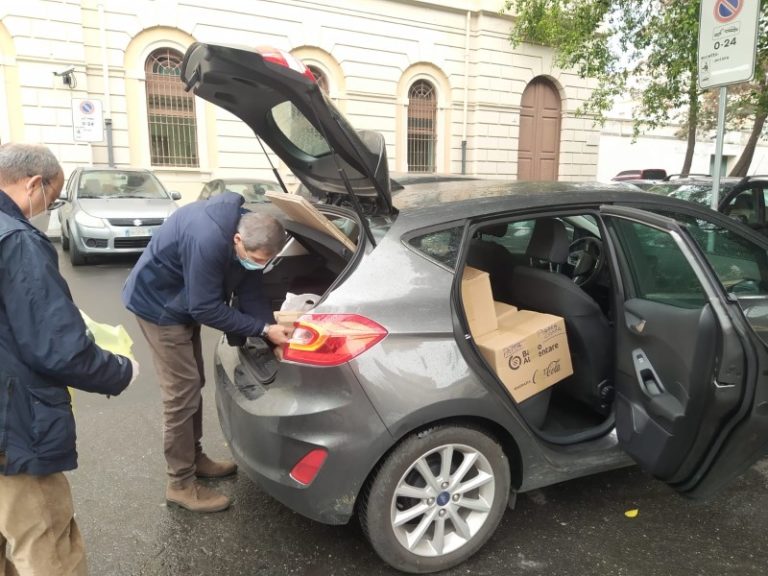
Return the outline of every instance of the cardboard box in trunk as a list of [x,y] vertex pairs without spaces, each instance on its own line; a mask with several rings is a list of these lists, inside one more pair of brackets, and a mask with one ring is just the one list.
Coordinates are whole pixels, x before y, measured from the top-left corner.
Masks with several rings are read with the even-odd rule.
[[556,316],[522,310],[506,315],[495,330],[475,339],[481,353],[510,392],[514,400],[519,403],[548,388],[573,373],[569,348],[563,319]]

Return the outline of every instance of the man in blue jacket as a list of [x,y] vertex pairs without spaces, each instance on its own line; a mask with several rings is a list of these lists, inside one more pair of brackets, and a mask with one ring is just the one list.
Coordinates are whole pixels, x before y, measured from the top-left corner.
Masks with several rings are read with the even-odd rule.
[[[123,302],[136,316],[141,329],[152,350],[164,407],[164,450],[169,478],[166,489],[166,500],[194,512],[214,512],[226,509],[230,504],[229,498],[197,482],[196,477],[217,478],[232,474],[237,470],[234,461],[212,461],[202,450],[202,388],[204,384],[204,367],[201,346],[201,324],[229,334],[243,337],[261,336],[278,345],[289,341],[288,329],[273,323],[273,313],[261,290],[262,268],[285,244],[285,232],[278,220],[264,213],[250,213],[242,210],[243,198],[234,192],[225,192],[211,199],[191,203],[175,211],[156,233],[129,276],[123,290]],[[238,298],[237,308],[228,305],[234,295]]]
[[[60,165],[49,149],[42,146],[10,143],[0,146],[0,573],[67,575],[87,573],[84,545],[75,521],[71,491],[63,472],[77,468],[75,424],[68,387],[109,395],[119,395],[138,375],[138,365],[127,358],[101,350],[87,335],[83,320],[58,269],[58,255],[47,237],[31,224],[30,220],[48,211],[61,192],[64,178]],[[6,543],[10,549],[10,558],[6,558]]]

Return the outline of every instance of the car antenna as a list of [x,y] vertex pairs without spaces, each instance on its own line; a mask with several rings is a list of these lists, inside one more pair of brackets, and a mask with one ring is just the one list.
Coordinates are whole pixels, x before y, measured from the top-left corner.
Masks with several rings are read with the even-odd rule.
[[[354,192],[348,178],[348,176],[339,162],[337,154],[330,141],[321,122],[320,122],[315,108],[314,101],[310,98],[310,107],[315,117],[316,124],[329,146],[332,157],[337,170],[341,177],[345,187],[352,201],[354,207],[361,219],[363,228],[367,238],[375,248],[377,244],[374,238],[367,219],[365,216],[358,198]],[[375,186],[375,182],[372,182]]]
[[257,140],[259,143],[271,167],[273,172],[284,193],[289,193],[287,188],[282,179],[278,171],[272,162],[262,141],[260,137],[256,135]]

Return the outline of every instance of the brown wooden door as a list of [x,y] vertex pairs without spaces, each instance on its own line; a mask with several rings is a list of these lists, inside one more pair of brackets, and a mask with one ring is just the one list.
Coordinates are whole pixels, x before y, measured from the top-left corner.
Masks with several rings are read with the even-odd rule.
[[558,180],[561,114],[561,105],[559,93],[551,82],[541,76],[531,81],[523,93],[521,105],[518,153],[518,180]]

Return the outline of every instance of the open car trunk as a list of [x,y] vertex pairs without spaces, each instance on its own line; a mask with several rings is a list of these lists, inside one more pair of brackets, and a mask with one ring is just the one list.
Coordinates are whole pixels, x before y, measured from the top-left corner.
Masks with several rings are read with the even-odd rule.
[[[289,241],[264,271],[262,283],[262,290],[273,311],[307,311],[322,300],[326,293],[334,287],[348,269],[358,249],[365,249],[357,244],[360,240],[360,227],[356,217],[346,210],[328,207],[321,211],[300,196],[281,193],[267,193],[271,200],[285,215],[281,220],[289,237]],[[279,350],[259,336],[246,339],[229,338],[230,344],[241,346],[244,354],[248,357],[246,363],[252,371],[252,376],[262,385],[271,383],[277,375]],[[291,294],[308,296],[297,301],[290,301],[286,307],[286,297]]]

